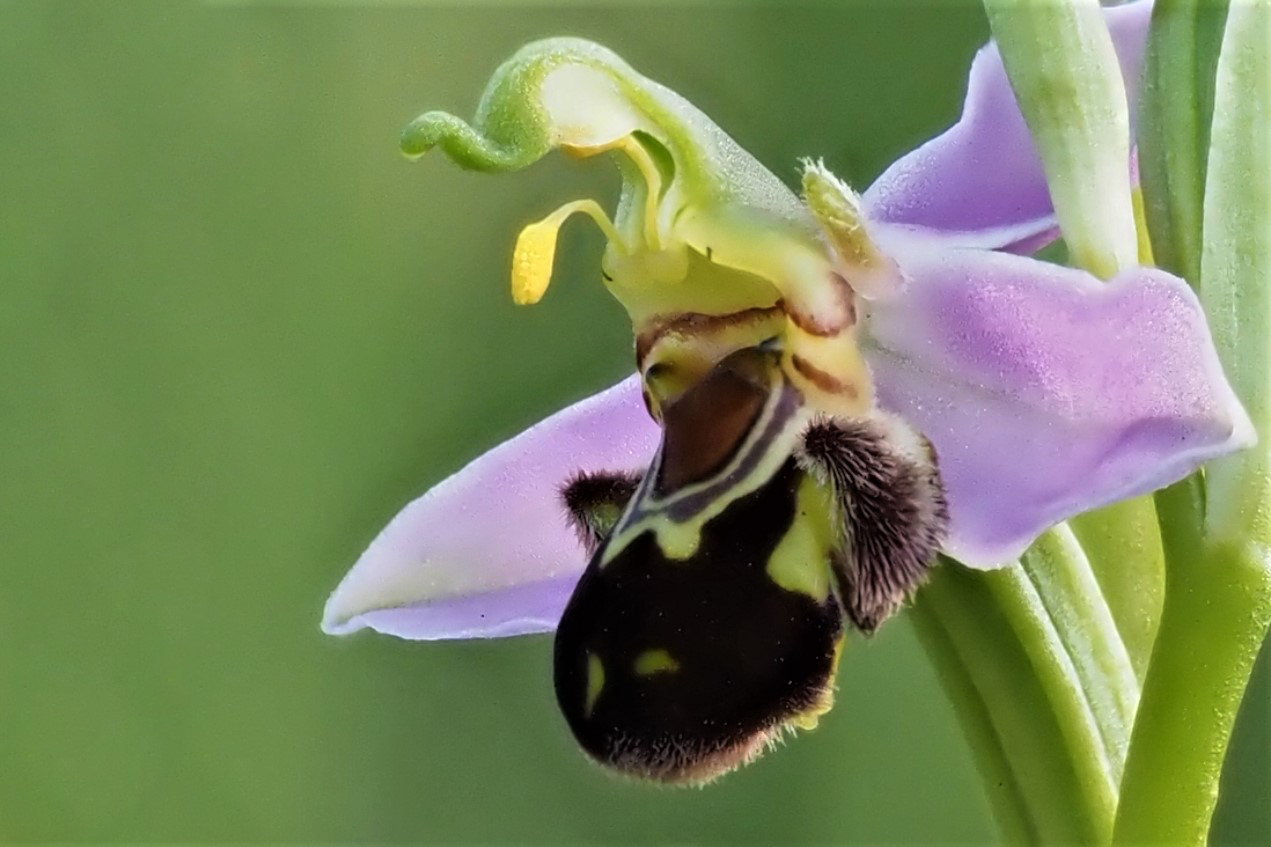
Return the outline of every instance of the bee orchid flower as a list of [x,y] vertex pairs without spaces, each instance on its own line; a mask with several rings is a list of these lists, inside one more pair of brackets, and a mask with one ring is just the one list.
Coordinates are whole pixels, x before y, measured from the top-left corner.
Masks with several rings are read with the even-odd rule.
[[[860,196],[818,162],[805,162],[798,195],[681,96],[639,74],[606,48],[571,38],[529,44],[496,71],[470,124],[440,111],[423,114],[405,130],[402,149],[413,158],[438,147],[464,167],[491,172],[524,168],[555,149],[577,158],[609,154],[624,177],[621,198],[612,216],[593,199],[573,199],[522,232],[512,252],[512,294],[518,303],[536,303],[548,288],[559,228],[572,214],[589,216],[607,236],[600,276],[632,318],[636,374],[554,415],[487,453],[406,506],[373,541],[327,602],[322,628],[333,635],[371,629],[409,639],[496,637],[556,630],[556,688],[566,720],[590,755],[623,771],[674,781],[701,781],[750,758],[786,726],[810,726],[827,708],[846,621],[870,633],[919,585],[939,550],[974,568],[1010,563],[1045,529],[1075,514],[1175,482],[1207,461],[1252,443],[1253,428],[1223,374],[1200,304],[1181,278],[1140,267],[1107,280],[1021,255],[1057,236],[1041,164],[992,44],[977,56],[959,123],[893,165]],[[1150,10],[1141,3],[1105,11],[1127,81],[1136,80]]]

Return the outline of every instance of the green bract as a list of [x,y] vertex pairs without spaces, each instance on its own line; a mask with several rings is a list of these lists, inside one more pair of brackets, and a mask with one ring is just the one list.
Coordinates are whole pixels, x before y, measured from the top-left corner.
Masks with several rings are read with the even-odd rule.
[[1007,70],[1045,167],[1055,210],[1075,263],[1106,279],[1137,263],[1137,241],[1133,218],[1129,167],[1130,139],[1125,81],[1098,0],[986,0],[985,6]]

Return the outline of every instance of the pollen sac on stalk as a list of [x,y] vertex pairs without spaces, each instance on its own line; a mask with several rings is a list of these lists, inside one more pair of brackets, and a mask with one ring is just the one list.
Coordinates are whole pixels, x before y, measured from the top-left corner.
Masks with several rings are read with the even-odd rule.
[[845,616],[869,632],[918,585],[934,557],[943,528],[943,506],[935,466],[904,444],[893,447],[887,429],[868,423],[842,428],[817,416],[781,368],[782,352],[767,344],[734,352],[664,410],[662,445],[643,480],[615,472],[579,477],[565,487],[564,499],[584,540],[594,539],[595,552],[562,616],[555,640],[555,686],[560,707],[578,742],[593,759],[626,775],[676,783],[704,783],[752,759],[789,729],[811,728],[832,705],[834,676],[845,633]]

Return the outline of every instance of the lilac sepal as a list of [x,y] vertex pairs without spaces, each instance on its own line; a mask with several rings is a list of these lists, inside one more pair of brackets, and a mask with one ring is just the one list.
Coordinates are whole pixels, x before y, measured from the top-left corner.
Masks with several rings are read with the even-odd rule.
[[553,629],[587,558],[568,522],[558,491],[571,476],[583,470],[643,470],[655,450],[660,431],[644,410],[639,381],[633,377],[550,417],[485,454],[407,505],[369,546],[327,601],[321,628],[331,634],[346,634],[366,627],[407,639],[429,639],[510,636]]
[[[961,245],[1023,253],[1032,252],[1058,236],[1047,183],[1037,150],[1009,83],[997,46],[991,43],[979,51],[973,62],[961,118],[953,126],[892,164],[864,194],[864,201],[873,220],[924,228],[953,239]],[[1122,70],[1132,120],[1135,111],[1152,2],[1142,1],[1103,10]]]
[[[1200,305],[1185,282],[1157,269],[1134,269],[1105,284],[1081,271],[1007,254],[949,248],[895,228],[883,228],[883,240],[908,280],[898,295],[866,304],[864,342],[882,405],[924,432],[936,448],[951,510],[947,551],[972,566],[991,567],[1011,560],[1049,526],[1074,514],[1174,482],[1209,460],[1253,443],[1253,428],[1223,374]],[[402,637],[420,639],[506,636],[552,629],[586,559],[558,503],[559,485],[580,470],[641,468],[652,454],[659,433],[641,404],[635,377],[565,410],[496,448],[406,507],[373,543],[329,600],[323,629],[337,635],[366,627]]]
[[[907,282],[896,293],[863,304],[862,334],[882,405],[905,418],[934,442],[948,491],[951,517],[948,551],[972,565],[993,566],[1017,556],[1045,527],[1079,512],[1170,483],[1212,458],[1253,443],[1253,428],[1222,373],[1199,305],[1185,283],[1162,272],[1138,268],[1104,285],[1086,273],[982,249],[1032,249],[1053,237],[1054,223],[1041,167],[993,46],[976,58],[963,117],[956,126],[891,167],[865,196],[878,241],[897,262]],[[659,431],[644,411],[635,377],[553,416],[475,461],[406,507],[375,540],[328,600],[323,630],[338,635],[366,627],[413,639],[493,637],[553,629],[586,557],[568,525],[557,492],[578,471],[643,469],[655,449]],[[1142,2],[1106,11],[1133,101],[1151,4]]]
[[[1185,282],[1162,271],[1140,267],[1103,283],[1087,273],[1009,254],[954,248],[899,228],[882,226],[878,235],[908,281],[896,295],[864,304],[862,338],[883,407],[901,416],[930,439],[936,449],[951,512],[947,552],[975,567],[993,567],[1013,559],[1049,526],[1078,513],[1169,484],[1205,462],[1253,443],[1253,427],[1224,377],[1199,302]],[[586,560],[568,524],[558,497],[559,486],[580,470],[644,468],[655,449],[659,431],[643,409],[638,380],[634,377],[559,413],[478,459],[405,508],[375,540],[328,601],[323,628],[337,635],[367,627],[408,639],[506,636],[552,629]]]
[[1084,272],[1007,254],[975,250],[930,249],[929,242],[889,231],[886,240],[909,282],[897,297],[866,304],[866,354],[877,385],[880,405],[904,418],[934,443],[947,492],[951,521],[947,552],[971,565],[990,568],[1015,558],[1046,528],[1075,514],[1164,486],[1185,476],[1207,461],[1254,443],[1253,427],[1224,376],[1200,303],[1183,280],[1156,269],[1136,268],[1104,283]]

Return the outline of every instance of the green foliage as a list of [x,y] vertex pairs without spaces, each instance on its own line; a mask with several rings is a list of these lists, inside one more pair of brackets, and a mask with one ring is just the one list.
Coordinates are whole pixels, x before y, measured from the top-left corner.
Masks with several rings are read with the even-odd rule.
[[[902,626],[846,649],[836,711],[781,752],[703,792],[664,792],[606,779],[577,754],[552,700],[547,640],[430,646],[365,635],[338,642],[316,628],[325,594],[399,505],[492,443],[630,369],[630,332],[623,312],[591,277],[601,241],[585,229],[562,247],[552,309],[519,310],[507,300],[507,249],[521,225],[548,210],[543,199],[613,190],[609,170],[545,161],[529,173],[493,181],[429,161],[410,167],[394,148],[396,130],[427,104],[466,114],[495,64],[528,40],[562,32],[602,40],[684,93],[792,183],[799,155],[820,155],[858,186],[957,116],[968,58],[988,35],[977,3],[943,4],[899,15],[891,3],[744,9],[588,6],[440,9],[434,4],[177,4],[35,0],[0,5],[0,329],[0,821],[0,841],[222,841],[788,843],[984,843],[993,833],[969,752],[922,650]],[[1238,730],[1217,830],[1265,839],[1264,722],[1247,720]]]
[[[508,253],[518,230],[564,198],[614,191],[612,165],[546,160],[527,172],[497,179],[461,172],[440,157],[409,164],[396,149],[400,126],[430,104],[468,115],[491,69],[524,42],[558,32],[601,39],[687,94],[794,185],[798,156],[819,153],[859,183],[956,116],[967,58],[987,35],[974,5],[932,13],[918,25],[886,7],[737,10],[656,8],[440,9],[431,4],[323,7],[34,2],[0,5],[0,159],[0,540],[0,841],[210,841],[522,843],[984,842],[992,832],[965,746],[923,655],[902,625],[846,649],[837,709],[811,734],[707,791],[669,792],[613,781],[580,756],[553,703],[549,640],[428,646],[365,635],[337,641],[317,631],[325,595],[398,506],[504,436],[631,370],[628,318],[594,278],[600,237],[581,225],[562,245],[550,308],[518,309],[507,296]],[[924,61],[900,73],[896,56],[913,53]],[[831,99],[808,79],[834,80]]]

